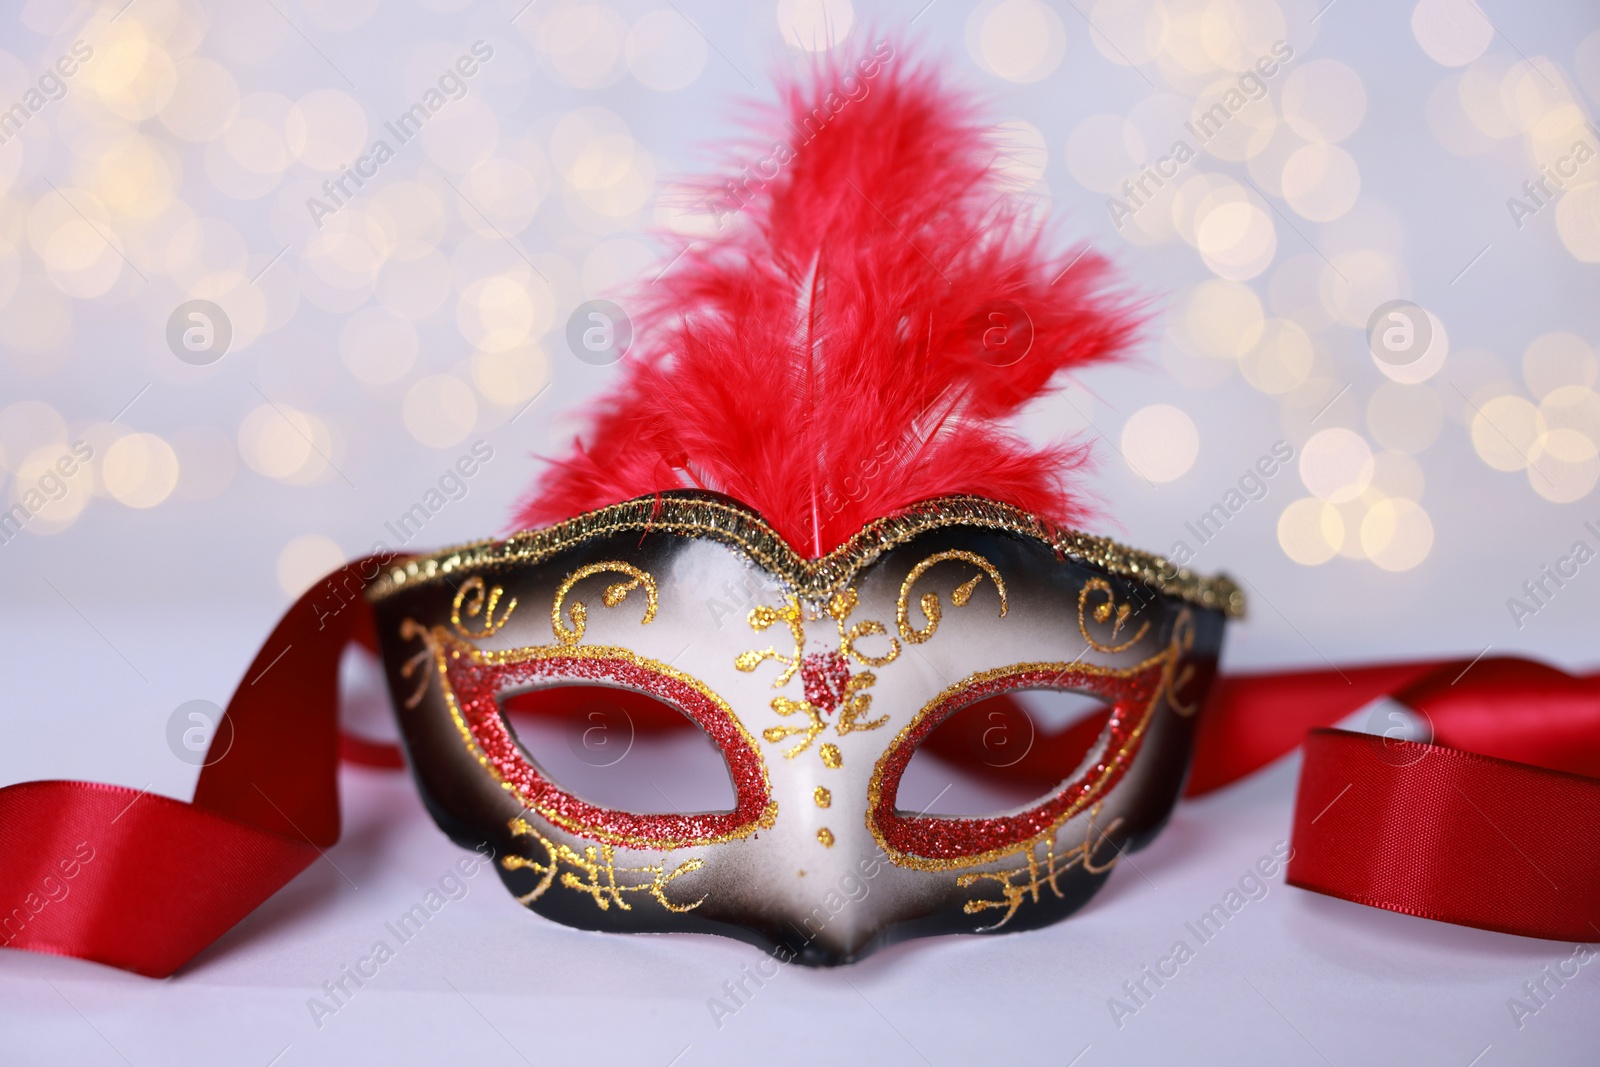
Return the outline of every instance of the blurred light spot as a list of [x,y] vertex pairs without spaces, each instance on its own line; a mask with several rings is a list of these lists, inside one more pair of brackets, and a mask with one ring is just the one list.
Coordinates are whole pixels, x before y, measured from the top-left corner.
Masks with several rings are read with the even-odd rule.
[[792,46],[806,51],[817,52],[830,50],[847,36],[854,22],[853,4],[848,0],[778,0],[776,7],[777,24],[786,41]]
[[499,158],[491,158],[478,163],[466,174],[466,188],[472,204],[463,210],[462,218],[486,235],[512,234],[525,229],[533,219],[540,205],[544,191],[533,173],[516,162]]
[[37,276],[24,276],[19,282],[13,297],[0,311],[0,352],[10,346],[11,365],[19,372],[36,377],[50,373],[58,364],[59,355],[64,353],[73,333],[71,307],[58,289]]
[[1600,474],[1600,450],[1589,436],[1571,428],[1555,428],[1541,434],[1530,451],[1527,475],[1531,486],[1541,496],[1556,503],[1567,503],[1582,499],[1593,489]]
[[1264,322],[1256,332],[1255,342],[1240,357],[1240,374],[1254,387],[1265,394],[1274,395],[1286,393],[1300,386],[1308,377],[1314,362],[1312,341],[1303,328],[1291,320],[1275,318]]
[[1149,4],[1141,0],[1098,0],[1087,15],[1087,20],[1093,28],[1090,37],[1095,47],[1106,60],[1121,66],[1138,65],[1150,62],[1159,53],[1166,30],[1167,13],[1161,6]]
[[222,142],[229,155],[244,169],[259,174],[281,174],[293,157],[284,137],[285,124],[294,105],[288,98],[276,93],[259,92],[247,95],[240,102],[238,112],[224,131]]
[[519,28],[534,44],[547,65],[558,78],[577,88],[596,88],[616,80],[623,72],[624,47],[629,25],[616,11],[600,3],[569,3],[558,4],[540,18],[537,9],[519,22]]
[[1277,536],[1280,547],[1291,560],[1302,565],[1313,566],[1327,562],[1337,554],[1344,539],[1345,525],[1338,509],[1325,501],[1312,497],[1297,499],[1289,504],[1280,515],[1277,526]]
[[[381,211],[386,228],[390,231],[393,258],[408,261],[420,259],[434,252],[444,235],[446,222],[444,202],[434,190],[418,182],[401,181],[385,184],[373,194],[374,213]],[[503,206],[493,201],[503,194],[501,183],[491,178],[480,186],[475,180],[478,172],[493,164],[484,164],[469,173],[468,182],[474,201],[490,211]]]
[[1584,436],[1594,443],[1600,446],[1600,394],[1585,386],[1569,385],[1554,388],[1540,401],[1539,410],[1547,428],[1552,432],[1558,429],[1572,430]]
[[1006,80],[1021,83],[1037,82],[1051,74],[1061,63],[1066,51],[1066,30],[1057,12],[1036,0],[988,0],[973,11],[968,20],[966,34],[968,50],[981,67]]
[[525,274],[500,274],[482,278],[468,285],[458,298],[456,320],[463,336],[477,348],[489,351],[501,351],[522,345],[529,340],[543,335],[554,319],[554,303],[547,284],[541,280]]
[[1591,387],[1596,383],[1597,367],[1595,353],[1583,339],[1568,331],[1554,331],[1540,336],[1530,343],[1522,355],[1522,366],[1525,381],[1532,396],[1541,399],[1554,390],[1569,385]]
[[242,234],[221,219],[205,218],[186,222],[175,229],[164,250],[167,271],[178,286],[192,297],[212,299],[246,281],[249,248]]
[[1189,298],[1183,322],[1187,338],[1196,351],[1216,359],[1236,360],[1259,336],[1264,322],[1262,306],[1255,292],[1248,285],[1222,280],[1209,280],[1196,287]]
[[82,65],[78,77],[109,111],[123,119],[140,120],[155,117],[170,97],[177,85],[177,71],[170,57],[135,19],[106,25],[96,36],[92,60]]
[[1501,395],[1480,404],[1471,424],[1471,435],[1474,448],[1481,459],[1492,468],[1504,471],[1522,470],[1527,466],[1529,454],[1547,427],[1538,408],[1525,398],[1513,395]]
[[1274,0],[1211,0],[1207,2],[1181,6],[1200,13],[1195,43],[1199,45],[1214,66],[1225,71],[1244,72],[1262,57],[1272,54],[1273,44],[1291,36],[1283,14]]
[[1199,451],[1198,432],[1191,418],[1179,408],[1165,404],[1156,404],[1139,409],[1125,423],[1121,436],[1121,449],[1126,460],[1136,473],[1154,483],[1170,482],[1183,475],[1193,466]]
[[76,459],[64,444],[42,447],[18,458],[9,496],[11,504],[23,503],[33,514],[24,528],[35,534],[49,535],[65,530],[81,515],[94,494],[95,480],[90,467],[80,464],[70,478],[62,476],[60,465],[64,457]]
[[478,407],[475,394],[466,383],[451,375],[432,375],[420,379],[407,391],[403,404],[403,418],[406,428],[417,441],[432,448],[446,448],[456,445],[470,433],[477,419]]
[[308,534],[296,537],[287,543],[279,553],[276,566],[276,577],[282,591],[291,599],[298,599],[325,576],[342,567],[346,561],[345,555],[336,542],[324,535]]
[[[1381,252],[1371,249],[1357,249],[1332,255],[1330,264],[1324,266],[1319,291],[1324,307],[1342,323],[1364,330],[1373,311],[1385,301],[1404,296],[1409,282],[1398,262]],[[1436,330],[1434,337],[1439,338],[1442,333]]]
[[1520,132],[1519,123],[1507,110],[1501,87],[1511,64],[1504,56],[1490,55],[1474,63],[1463,72],[1457,85],[1462,107],[1470,120],[1487,136],[1502,139],[1514,136]]
[[1563,71],[1547,57],[1536,56],[1510,64],[1502,79],[1500,90],[1505,111],[1519,130],[1532,136],[1576,133],[1582,128],[1581,112],[1576,108]]
[[1313,495],[1335,504],[1353,500],[1371,484],[1375,468],[1374,458],[1366,439],[1353,431],[1339,426],[1318,431],[1302,446],[1299,461],[1299,473],[1303,484]]
[[397,258],[385,263],[379,277],[375,292],[386,308],[417,321],[430,316],[442,306],[451,294],[450,264],[438,251],[430,251],[417,260],[407,262]]
[[1264,85],[1254,98],[1241,91],[1239,76],[1230,74],[1206,86],[1195,98],[1188,117],[1192,127],[1206,135],[1203,152],[1217,158],[1235,161],[1250,159],[1265,150],[1280,125],[1274,106],[1266,97]]
[[630,71],[640,83],[653,90],[667,92],[685,88],[697,79],[705,67],[708,51],[705,39],[681,14],[672,10],[658,10],[645,13],[630,27],[625,46],[626,60]]
[[1556,228],[1563,244],[1574,258],[1584,263],[1600,263],[1600,184],[1590,182],[1580,186],[1571,187],[1556,203]]
[[1440,82],[1431,92],[1424,108],[1429,127],[1439,144],[1453,154],[1466,157],[1481,155],[1494,148],[1497,141],[1481,130],[1466,113],[1460,87],[1460,76],[1455,76]]
[[478,352],[472,357],[471,370],[474,385],[491,403],[504,407],[522,404],[534,397],[546,385],[549,370],[547,357],[538,345],[528,345],[497,352]]
[[1465,66],[1482,55],[1492,41],[1495,30],[1473,0],[1419,0],[1411,16],[1411,28],[1424,53],[1442,65],[1452,67]]
[[247,465],[262,475],[292,484],[308,484],[326,469],[331,440],[320,420],[285,404],[262,404],[249,411],[241,423],[238,436],[239,450]]
[[358,311],[347,320],[341,332],[339,347],[345,365],[356,379],[367,384],[385,384],[399,380],[412,368],[419,350],[419,339],[416,329],[410,320],[385,307],[369,306]]
[[1196,245],[1207,267],[1220,277],[1236,281],[1256,277],[1270,265],[1277,248],[1275,224],[1265,210],[1248,199],[1230,199],[1197,213]]
[[30,399],[15,402],[0,411],[0,469],[16,470],[6,464],[6,456],[18,462],[24,457],[38,450],[52,450],[58,455],[67,451],[67,423],[53,407],[41,400]]
[[1282,176],[1283,195],[1293,209],[1304,218],[1319,222],[1331,221],[1345,214],[1355,203],[1361,188],[1360,171],[1353,157],[1336,145],[1313,143],[1299,149],[1291,155],[1285,164]]
[[1443,403],[1435,391],[1427,386],[1388,381],[1379,386],[1368,402],[1366,415],[1368,431],[1378,443],[1397,452],[1413,454],[1423,451],[1436,441],[1442,429],[1444,414]]
[[1413,569],[1427,557],[1433,542],[1433,527],[1428,515],[1421,506],[1411,500],[1390,498],[1377,502],[1367,512],[1360,526],[1360,540],[1363,551],[1371,561],[1383,570],[1397,572]]
[[1309,142],[1332,143],[1343,140],[1359,129],[1366,107],[1365,89],[1359,74],[1344,64],[1334,59],[1317,59],[1292,69],[1283,84],[1281,100],[1285,121],[1298,134]]
[[302,163],[316,170],[333,172],[352,165],[363,153],[367,144],[368,125],[365,113],[359,103],[345,92],[324,88],[302,96],[287,112],[284,121],[285,143]]
[[210,59],[193,57],[180,61],[176,66],[177,81],[174,93],[160,111],[160,120],[173,135],[188,141],[208,141],[221,136],[239,109],[240,97],[237,85],[227,68]]
[[131,433],[119,438],[110,445],[101,466],[101,475],[106,491],[120,502],[130,507],[143,509],[157,506],[170,495],[178,483],[180,468],[176,453],[168,443],[158,436],[147,433]]
[[427,155],[436,165],[453,172],[466,171],[492,157],[499,145],[500,125],[494,111],[480,98],[470,97],[456,102],[432,118],[422,132],[422,143]]

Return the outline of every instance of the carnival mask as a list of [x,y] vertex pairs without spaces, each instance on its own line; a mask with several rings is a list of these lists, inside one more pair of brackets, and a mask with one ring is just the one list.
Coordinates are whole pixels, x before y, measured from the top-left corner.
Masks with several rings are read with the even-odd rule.
[[[679,492],[603,508],[549,528],[408,562],[383,574],[373,589],[380,639],[412,766],[435,819],[460,845],[492,848],[505,886],[527,907],[570,926],[613,931],[707,931],[737,936],[813,964],[845,963],[891,941],[926,934],[1030,929],[1063,918],[1095,893],[1124,850],[1140,847],[1162,826],[1178,796],[1191,750],[1194,715],[1213,675],[1225,615],[1239,606],[1232,586],[1162,571],[1160,562],[1091,537],[1050,532],[1039,520],[1007,505],[963,496],[930,501],[870,524],[826,557],[804,560],[752,511],[711,494]],[[538,714],[543,701],[566,706],[597,689],[624,691],[703,731],[724,757],[736,802],[725,812],[641,813],[599,806],[553,779],[518,742],[503,705]],[[1052,782],[1031,803],[985,816],[951,817],[909,811],[897,798],[910,757],[950,717],[1039,689],[1084,692],[1105,705],[1076,751],[1053,750]],[[755,604],[738,626],[709,623],[703,591],[731,580],[752,591]]]

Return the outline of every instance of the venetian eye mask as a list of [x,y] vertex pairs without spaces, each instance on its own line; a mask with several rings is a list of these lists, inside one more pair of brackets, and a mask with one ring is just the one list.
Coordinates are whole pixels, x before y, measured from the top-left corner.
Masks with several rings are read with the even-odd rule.
[[[504,884],[528,907],[567,925],[614,931],[709,931],[743,938],[814,963],[844,963],[893,940],[924,934],[1028,929],[1064,918],[1097,890],[1124,850],[1144,845],[1166,820],[1185,778],[1196,712],[1213,675],[1225,617],[1243,603],[1229,582],[1201,580],[1099,539],[1056,532],[1018,509],[970,497],[931,501],[870,525],[824,558],[804,560],[750,510],[706,494],[680,493],[603,508],[553,528],[409,562],[382,575],[373,591],[383,654],[411,763],[438,824],[460,844],[493,849]],[[650,698],[708,737],[724,758],[736,800],[729,810],[643,814],[596,805],[549,775],[516,740],[504,706],[510,697],[526,712],[595,687]],[[1105,706],[1084,749],[1046,770],[1053,780],[1029,803],[983,816],[949,817],[910,811],[897,798],[911,757],[952,715],[1034,690],[1088,693]],[[731,580],[752,591],[754,604],[739,626],[710,624],[703,591]]]

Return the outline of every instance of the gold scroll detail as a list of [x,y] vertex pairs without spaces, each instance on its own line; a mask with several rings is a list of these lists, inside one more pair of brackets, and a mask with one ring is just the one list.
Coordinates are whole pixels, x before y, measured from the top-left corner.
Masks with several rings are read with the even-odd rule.
[[[462,636],[471,639],[483,639],[491,636],[506,624],[518,604],[514,596],[498,619],[494,615],[505,590],[497,585],[485,592],[485,582],[480,576],[474,576],[463,583],[453,599],[450,618],[452,624]],[[475,631],[463,622],[463,615],[470,618],[477,617],[480,613],[484,616],[482,628]]]
[[[1058,898],[1065,898],[1057,879],[1076,865],[1091,874],[1102,874],[1110,870],[1121,856],[1109,835],[1124,822],[1120,815],[1103,828],[1095,826],[1099,805],[1090,811],[1083,841],[1060,853],[1056,850],[1053,836],[1030,841],[1022,852],[1022,860],[1019,864],[993,871],[973,872],[957,876],[957,886],[965,889],[984,882],[994,882],[1000,887],[1001,899],[978,896],[968,900],[964,906],[965,913],[971,915],[994,909],[1006,908],[1005,914],[994,924],[977,928],[976,932],[990,932],[1004,927],[1025,902],[1039,903],[1043,889],[1048,889]],[[1112,853],[1104,864],[1096,864],[1095,855],[1102,845],[1111,845]]]
[[[706,900],[705,895],[691,903],[676,903],[668,898],[666,891],[671,882],[704,866],[703,860],[691,857],[668,870],[665,860],[658,864],[636,867],[620,867],[615,864],[615,851],[612,845],[586,846],[581,853],[564,844],[553,842],[519,816],[509,823],[513,835],[533,838],[546,852],[546,860],[542,862],[522,856],[508,855],[500,861],[506,870],[527,869],[544,876],[532,890],[517,897],[518,902],[526,905],[542,896],[558,878],[563,887],[589,896],[601,911],[614,906],[621,910],[633,910],[623,894],[646,892],[671,913],[691,912]],[[635,882],[619,881],[619,876],[650,875],[649,879]]]
[[[1150,626],[1149,620],[1143,620],[1135,633],[1120,644],[1115,643],[1118,636],[1124,629],[1134,609],[1126,602],[1119,603],[1111,584],[1103,578],[1094,578],[1084,584],[1080,592],[1077,611],[1080,633],[1091,648],[1104,653],[1119,653],[1133,646],[1147,634]],[[1110,623],[1110,633],[1102,640],[1091,634],[1089,626],[1090,617],[1100,626]],[[1090,599],[1095,594],[1103,595],[1103,601],[1090,610]]]
[[559,644],[571,647],[580,643],[584,635],[586,625],[587,609],[584,601],[575,599],[567,609],[567,615],[571,622],[570,628],[563,622],[562,611],[567,595],[578,582],[594,574],[611,572],[627,575],[630,580],[611,584],[602,592],[601,603],[607,607],[616,607],[624,601],[629,593],[643,585],[646,596],[646,610],[640,624],[647,624],[654,620],[658,607],[658,594],[656,582],[650,574],[625,562],[617,561],[604,561],[580,567],[563,582],[556,592],[551,610],[552,629]]
[[[805,627],[808,621],[832,620],[838,636],[837,654],[847,665],[851,659],[865,667],[882,667],[895,661],[902,651],[898,641],[889,636],[887,649],[878,656],[858,647],[858,642],[889,634],[885,624],[873,619],[851,620],[861,602],[853,586],[830,595],[820,613],[809,617],[797,597],[788,597],[781,606],[758,605],[749,613],[748,624],[759,633],[782,623],[789,632],[794,652],[780,653],[775,646],[743,652],[735,658],[735,668],[749,673],[771,659],[784,667],[774,679],[773,688],[785,688],[802,669],[807,638]],[[796,737],[799,741],[784,752],[785,758],[793,759],[809,748],[828,728],[821,709],[808,700],[776,695],[769,706],[783,718],[801,717],[801,725],[773,725],[762,732],[769,744]],[[888,715],[870,719],[871,693],[867,692],[878,680],[872,671],[849,672],[841,690],[834,730],[839,735],[875,729],[887,724]],[[821,751],[825,766],[838,767],[837,747],[826,744]]]
[[931,555],[913,567],[901,585],[896,607],[897,622],[900,636],[909,642],[918,644],[928,641],[936,632],[941,620],[941,607],[938,593],[932,592],[924,593],[918,602],[926,621],[925,627],[918,629],[911,626],[909,616],[909,600],[912,588],[925,572],[940,562],[958,560],[972,564],[980,568],[981,573],[957,587],[951,594],[951,603],[957,607],[965,606],[985,574],[993,581],[1000,599],[999,617],[1004,617],[1009,609],[1006,586],[997,569],[985,558],[973,552],[962,550],[950,550]]

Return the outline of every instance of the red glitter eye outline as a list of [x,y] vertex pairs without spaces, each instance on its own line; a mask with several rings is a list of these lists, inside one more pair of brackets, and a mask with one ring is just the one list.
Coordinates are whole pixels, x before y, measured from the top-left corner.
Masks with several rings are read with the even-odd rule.
[[[523,806],[575,835],[629,848],[664,850],[740,839],[773,825],[777,811],[761,750],[725,701],[692,676],[623,648],[607,646],[548,646],[484,652],[438,631],[434,633],[434,658],[447,706],[471,753]],[[708,734],[726,759],[736,794],[732,811],[700,814],[634,813],[603,807],[581,799],[550,780],[524,755],[501,713],[500,694],[532,684],[567,681],[607,684],[641,692],[676,708]]]
[[[1164,684],[1172,649],[1125,671],[1080,664],[1026,663],[977,673],[945,689],[919,711],[878,762],[869,785],[867,825],[881,847],[899,865],[927,870],[966,868],[998,859],[1054,832],[1061,824],[1095,802],[1119,782],[1139,750],[1144,732],[1165,688]],[[1101,755],[1094,764],[1076,778],[1062,782],[1049,796],[1018,813],[972,817],[905,815],[895,809],[899,784],[915,750],[936,728],[956,712],[989,696],[1026,689],[1064,689],[1086,691],[1108,702],[1112,709],[1102,735]]]

